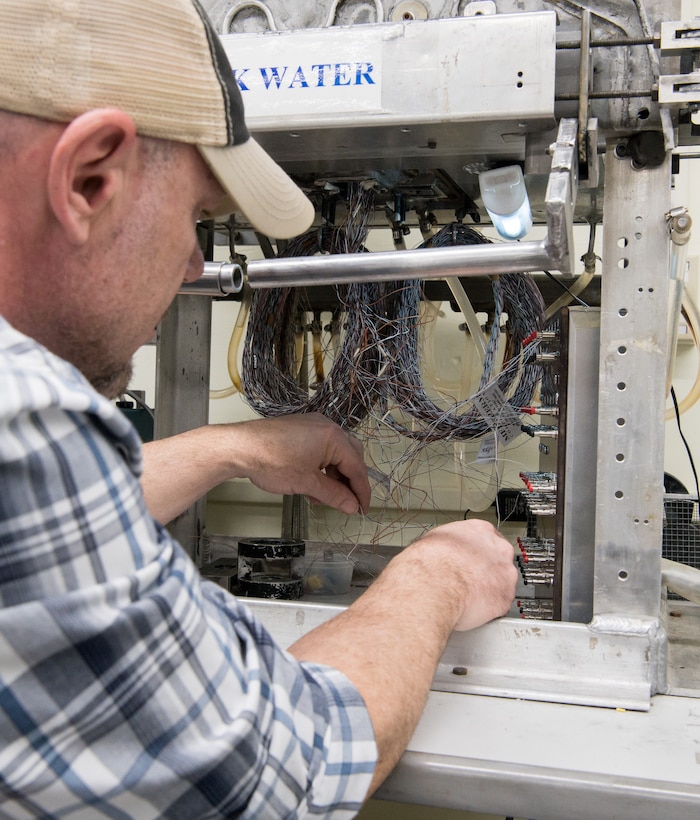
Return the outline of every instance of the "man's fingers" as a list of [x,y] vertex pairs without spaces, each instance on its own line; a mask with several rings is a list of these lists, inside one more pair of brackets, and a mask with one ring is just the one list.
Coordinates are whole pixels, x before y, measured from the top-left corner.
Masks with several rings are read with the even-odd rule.
[[334,470],[329,466],[325,474],[321,473],[319,477],[317,490],[309,496],[312,500],[326,504],[348,515],[353,515],[361,509],[361,502],[349,486],[344,476],[336,478],[329,474]]
[[360,511],[365,512],[369,509],[371,494],[371,490],[364,462],[362,460],[360,469],[355,470],[353,475],[349,475],[340,467],[336,465],[330,465],[326,468],[325,473],[326,477],[347,488],[354,498],[358,509],[355,509],[354,512]]

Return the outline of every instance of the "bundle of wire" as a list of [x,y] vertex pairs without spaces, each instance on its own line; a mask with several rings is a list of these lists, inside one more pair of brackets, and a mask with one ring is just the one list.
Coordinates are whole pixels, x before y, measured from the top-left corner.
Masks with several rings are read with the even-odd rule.
[[[253,294],[242,361],[244,398],[260,415],[267,416],[319,411],[346,428],[354,428],[364,419],[376,400],[374,386],[378,373],[378,361],[373,344],[376,328],[367,310],[367,300],[372,298],[373,285],[357,284],[337,288],[339,307],[331,324],[334,334],[340,333],[340,316],[345,315],[344,338],[327,376],[317,382],[312,394],[299,381],[296,337],[299,332],[300,292],[292,288],[258,290]],[[366,238],[374,200],[373,190],[351,184],[348,197],[348,215],[344,226],[311,231],[289,242],[279,256],[306,256],[318,253],[352,253],[360,251]]]
[[[421,424],[409,427],[398,422],[389,414],[384,420],[405,436],[423,441],[475,438],[487,432],[490,424],[476,409],[470,399],[447,410],[440,408],[428,395],[423,384],[419,363],[419,328],[417,320],[421,295],[420,283],[416,281],[405,284],[396,300],[396,321],[404,332],[393,337],[401,343],[393,345],[393,351],[388,355],[390,373],[387,377],[390,393],[396,405]],[[542,329],[545,306],[540,292],[531,276],[524,274],[508,274],[491,279],[495,306],[479,391],[494,381],[504,395],[508,395],[518,373],[519,377],[510,400],[515,409],[530,403],[541,374],[541,368],[532,362],[518,365],[523,340],[534,330]],[[438,247],[479,244],[490,241],[478,232],[460,223],[453,223],[444,228],[421,246]],[[508,314],[510,332],[501,374],[495,375],[496,355],[501,333],[501,318],[504,311]]]
[[[469,399],[443,409],[427,394],[420,368],[420,302],[423,296],[421,282],[360,283],[336,287],[339,308],[330,324],[339,334],[342,315],[343,333],[327,377],[315,384],[312,392],[298,379],[298,355],[296,343],[301,307],[298,289],[267,289],[254,292],[243,356],[243,387],[246,400],[259,413],[266,416],[319,411],[346,428],[355,428],[370,414],[401,435],[420,442],[474,439],[491,429]],[[542,297],[530,274],[511,274],[492,278],[494,309],[479,390],[494,381],[516,409],[530,403],[540,376],[539,366],[521,360],[521,340],[542,326],[545,309]],[[348,195],[348,218],[344,226],[309,232],[288,244],[280,256],[363,252],[373,201],[372,191],[353,184]],[[459,222],[444,227],[422,246],[440,247],[456,244],[476,244],[490,241]],[[503,367],[495,374],[503,311],[507,312],[509,330]]]

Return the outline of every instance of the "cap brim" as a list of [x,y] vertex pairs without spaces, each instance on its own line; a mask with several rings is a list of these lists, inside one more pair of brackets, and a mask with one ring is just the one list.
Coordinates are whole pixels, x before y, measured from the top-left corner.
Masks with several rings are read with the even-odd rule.
[[232,200],[236,207],[222,208],[217,215],[239,209],[257,230],[272,238],[287,239],[303,234],[312,224],[315,212],[311,202],[285,172],[260,146],[252,137],[244,143],[229,147],[197,146],[208,165]]

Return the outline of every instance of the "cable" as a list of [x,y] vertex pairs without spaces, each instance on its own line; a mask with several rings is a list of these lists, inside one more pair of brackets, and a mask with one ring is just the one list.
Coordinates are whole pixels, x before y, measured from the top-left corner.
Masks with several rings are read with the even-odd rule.
[[700,604],[700,570],[685,564],[661,557],[662,584],[671,591],[696,604]]
[[228,397],[240,391],[241,387],[241,381],[237,363],[239,347],[247,321],[250,309],[251,293],[250,288],[246,287],[240,305],[238,315],[230,339],[227,354],[227,364],[229,376],[232,383],[230,387],[217,390],[210,390],[210,399],[216,399]]
[[690,447],[683,433],[680,420],[680,414],[674,388],[671,386],[670,394],[673,402],[677,425],[678,431],[687,453],[694,478],[697,497],[700,501],[700,484],[698,480],[698,475],[695,466],[694,461]]
[[[326,379],[316,381],[312,395],[298,380],[291,331],[302,324],[299,289],[261,289],[254,292],[243,356],[243,383],[245,399],[261,416],[318,411],[351,430],[372,414],[381,425],[417,442],[476,439],[490,430],[490,421],[482,417],[470,398],[441,408],[427,393],[420,366],[421,281],[356,283],[335,288],[344,323],[344,336]],[[535,362],[532,347],[524,353],[521,340],[542,327],[546,306],[530,274],[508,274],[491,278],[495,309],[485,352],[479,392],[494,382],[516,408],[530,403],[542,370]],[[290,241],[280,256],[363,252],[374,197],[373,190],[354,183],[348,186],[347,220],[343,226],[327,226]],[[455,221],[422,244],[436,247],[490,242],[483,235]],[[501,317],[508,314],[504,362],[500,365]],[[318,339],[314,340],[318,372],[321,360]]]
[[121,395],[125,395],[132,399],[135,403],[149,414],[154,419],[154,413],[152,409],[135,393],[131,391],[127,390]]
[[[572,300],[578,302],[576,303],[585,308],[591,307],[576,294],[573,290],[569,288],[549,271],[543,269],[543,273],[565,291],[570,296]],[[548,317],[551,315],[548,311]]]
[[[680,401],[678,406],[680,415],[686,412],[695,405],[700,396],[700,312],[694,300],[686,287],[684,292],[681,309],[687,321],[691,336],[696,349],[697,357],[697,363],[695,380],[690,390],[684,398]],[[672,419],[674,411],[670,407],[666,413],[666,420]]]
[[[300,324],[300,314],[306,310],[300,303],[303,291],[291,288],[259,289],[253,295],[242,361],[244,398],[262,416],[319,411],[346,428],[354,428],[365,418],[375,401],[372,385],[378,374],[378,362],[374,347],[376,332],[367,319],[380,290],[372,285],[354,284],[336,289],[340,310],[345,317],[345,334],[328,373],[322,381],[318,379],[312,396],[297,380],[299,357],[295,355],[295,337]],[[354,183],[348,186],[347,214],[344,226],[325,226],[289,241],[279,256],[305,256],[317,254],[363,252],[374,202],[373,188]],[[337,321],[335,321],[333,344],[337,341]],[[317,351],[317,367],[321,362],[321,351]]]
[[475,312],[460,280],[456,277],[447,277],[446,281],[457,305],[464,316],[465,322],[477,351],[479,357],[479,361],[483,364],[486,353],[486,346],[480,326]]
[[[418,282],[406,282],[395,309],[403,331],[387,341],[389,391],[398,408],[413,419],[412,425],[402,423],[392,414],[386,414],[384,421],[404,436],[426,442],[451,438],[465,440],[478,437],[489,431],[490,426],[470,401],[456,403],[449,409],[441,408],[427,396],[419,366],[420,359],[418,325],[412,318],[418,315],[418,303],[421,293]],[[494,381],[505,396],[516,383],[511,400],[513,407],[524,406],[523,398],[532,396],[541,374],[540,367],[520,356],[522,349],[521,339],[542,328],[545,309],[543,299],[530,274],[508,274],[492,278],[494,314],[484,359],[484,365],[478,393]],[[420,247],[440,247],[489,243],[483,235],[459,222],[455,222],[446,226],[424,243]],[[496,376],[496,356],[501,334],[501,317],[504,312],[508,314],[510,330],[506,356],[500,373]]]

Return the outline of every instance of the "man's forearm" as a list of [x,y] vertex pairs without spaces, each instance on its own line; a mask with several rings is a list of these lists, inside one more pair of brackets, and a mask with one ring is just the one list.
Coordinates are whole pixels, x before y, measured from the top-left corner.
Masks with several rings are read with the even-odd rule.
[[298,658],[336,666],[353,682],[364,699],[374,727],[379,757],[371,789],[381,783],[395,765],[414,731],[426,700],[437,664],[452,630],[473,628],[508,611],[515,585],[512,548],[490,526],[482,522],[470,527],[463,522],[436,530],[395,557],[379,578],[348,610],[297,641],[289,650]]
[[412,735],[426,701],[436,666],[457,617],[454,608],[445,605],[445,598],[458,597],[442,594],[438,585],[420,577],[420,569],[400,556],[393,560],[382,575],[355,604],[339,616],[306,635],[289,648],[298,659],[328,664],[342,671],[355,685],[365,701],[374,728],[378,751],[378,761],[370,791],[374,791],[394,767]]
[[172,437],[144,444],[144,469],[141,482],[144,495],[149,510],[155,519],[164,524],[174,519],[214,487],[230,476],[230,467],[216,446],[216,430],[211,427],[203,427]]
[[246,478],[265,491],[278,495],[301,494],[350,514],[369,507],[370,491],[361,445],[357,440],[320,414],[310,413],[275,418],[250,420],[231,424],[210,425],[145,445],[142,487],[151,514],[162,523],[167,523],[211,489],[227,479]]

